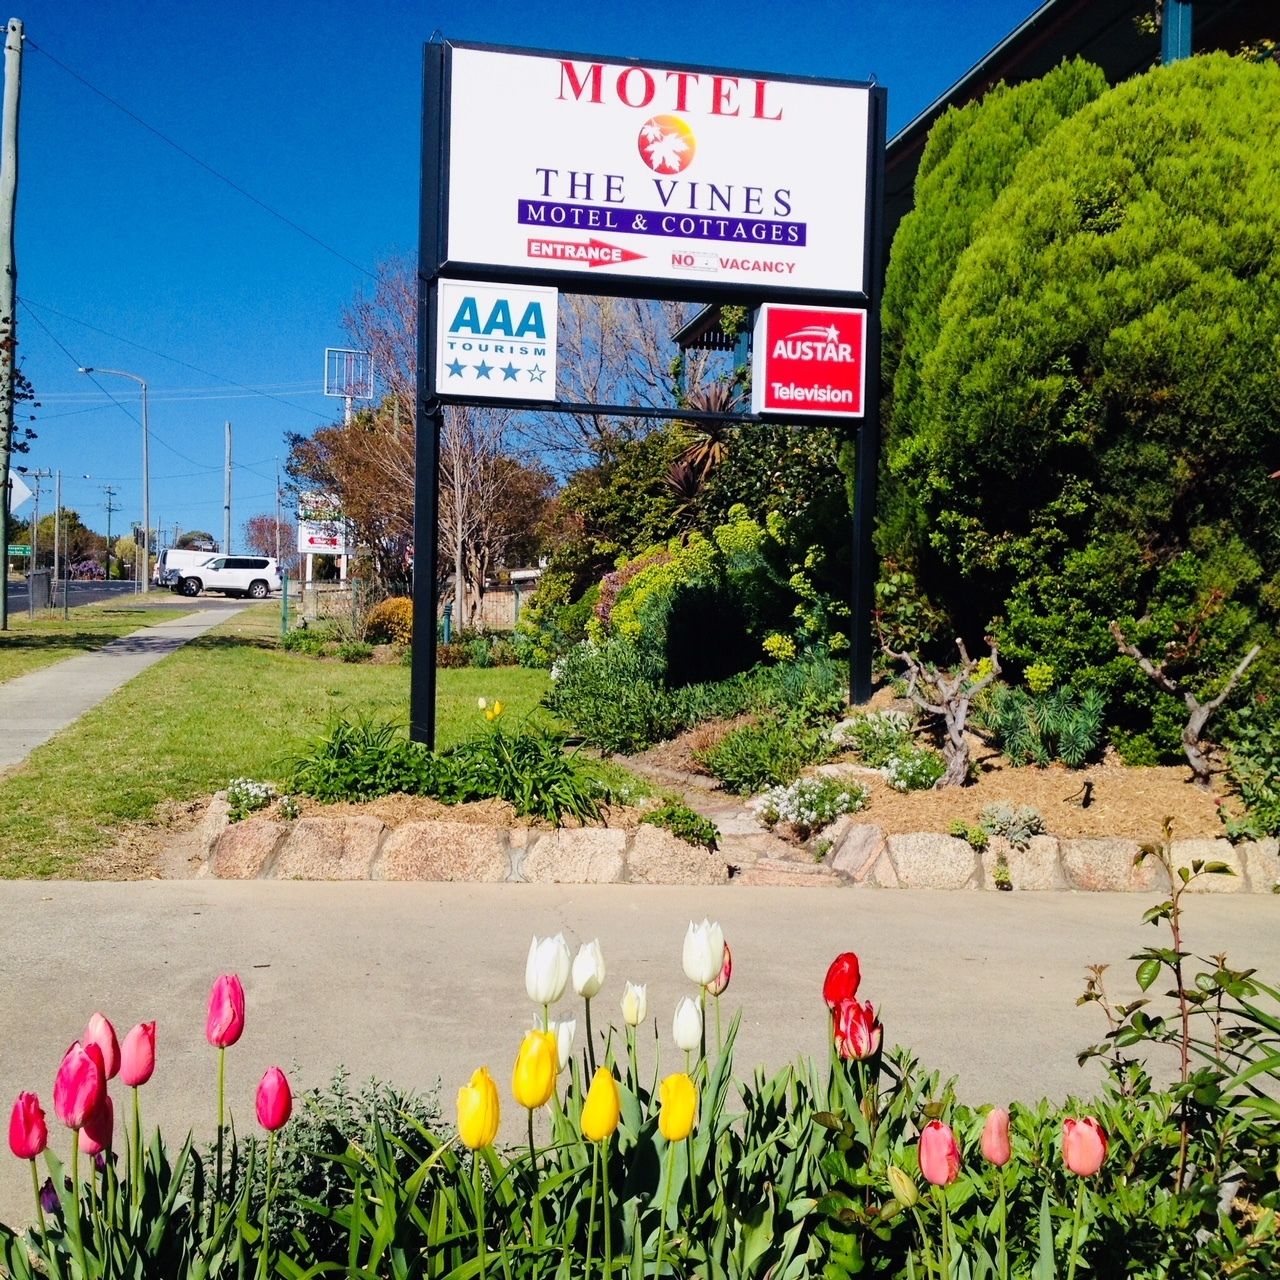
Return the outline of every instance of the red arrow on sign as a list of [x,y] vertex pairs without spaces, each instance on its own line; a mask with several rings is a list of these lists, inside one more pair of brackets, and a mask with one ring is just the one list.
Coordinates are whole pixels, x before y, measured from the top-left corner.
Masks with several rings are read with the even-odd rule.
[[614,265],[642,259],[646,256],[593,238],[586,243],[560,240],[529,239],[527,243],[527,256],[534,258],[546,258],[562,261],[585,263],[591,268],[607,265]]

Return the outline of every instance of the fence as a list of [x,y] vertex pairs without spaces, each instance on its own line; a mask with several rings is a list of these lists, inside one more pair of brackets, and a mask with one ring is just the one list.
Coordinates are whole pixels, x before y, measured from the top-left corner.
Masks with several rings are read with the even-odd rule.
[[[410,596],[411,589],[408,583],[381,585],[354,578],[344,582],[315,582],[307,584],[291,579],[289,585],[291,611],[296,618],[313,622],[321,620],[355,623],[373,606],[389,596]],[[494,586],[486,591],[469,624],[492,630],[512,630],[533,587]],[[439,610],[452,601],[452,594],[446,589],[440,601]],[[455,629],[460,625],[456,616],[452,621]]]

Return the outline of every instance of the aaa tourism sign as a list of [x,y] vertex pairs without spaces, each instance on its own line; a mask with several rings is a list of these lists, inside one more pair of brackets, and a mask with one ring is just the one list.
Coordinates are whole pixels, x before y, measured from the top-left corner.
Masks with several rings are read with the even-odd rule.
[[860,416],[864,415],[866,310],[799,307],[767,303],[759,308],[753,336],[752,411],[767,416]]
[[463,270],[469,265],[747,286],[862,294],[867,289],[865,244],[871,90],[867,86],[449,44],[443,122],[448,164],[442,265]]
[[558,293],[555,289],[518,287],[461,280],[441,280],[438,287],[436,392],[445,398],[552,400],[556,398],[556,332]]

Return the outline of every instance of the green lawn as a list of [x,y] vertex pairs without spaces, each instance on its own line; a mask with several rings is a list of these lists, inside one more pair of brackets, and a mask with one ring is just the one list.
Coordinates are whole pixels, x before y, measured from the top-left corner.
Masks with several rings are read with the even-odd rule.
[[71,608],[68,619],[47,614],[31,620],[25,611],[9,614],[9,631],[0,632],[0,683],[81,653],[99,649],[113,639],[192,612],[189,606],[163,607],[112,602]]
[[[276,645],[279,606],[270,604],[250,608],[144,672],[43,747],[18,769],[0,781],[0,877],[73,876],[83,854],[114,845],[122,824],[151,818],[160,802],[206,796],[238,776],[281,781],[288,753],[342,711],[406,721],[410,672],[405,667],[339,663],[280,651]],[[534,709],[549,681],[545,671],[502,668],[446,670],[439,672],[438,745],[448,746],[484,726],[477,697],[501,698],[514,719]]]

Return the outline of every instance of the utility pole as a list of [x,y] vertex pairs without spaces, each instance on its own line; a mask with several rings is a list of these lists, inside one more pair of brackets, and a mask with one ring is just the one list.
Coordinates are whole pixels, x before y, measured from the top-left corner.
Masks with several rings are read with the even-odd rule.
[[[9,487],[16,359],[16,261],[14,232],[18,169],[18,135],[22,50],[24,30],[22,21],[15,18],[8,21],[5,37],[3,106],[0,121],[0,331],[3,335],[0,339],[0,545],[7,549],[9,537],[10,491]],[[8,630],[8,564],[6,555],[0,571],[0,631]]]
[[280,557],[280,496],[279,473],[279,461],[277,456],[275,460],[275,521],[274,525],[275,541],[275,557],[278,569]]
[[223,540],[222,555],[231,555],[231,497],[232,475],[232,425],[228,420],[225,424],[224,506],[223,513]]
[[107,516],[105,565],[106,581],[110,582],[111,548],[111,517],[114,511],[119,509],[118,504],[114,504],[112,500],[118,490],[115,486],[105,485],[102,490],[106,495],[105,507]]

